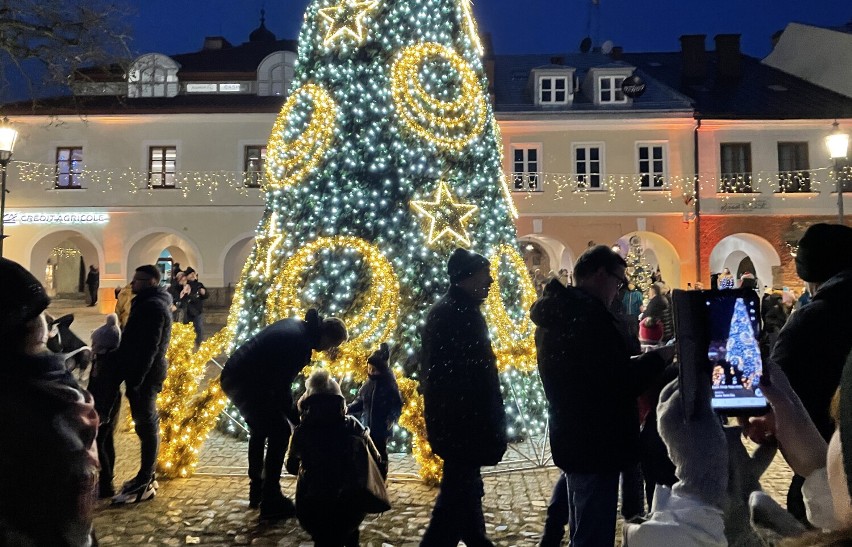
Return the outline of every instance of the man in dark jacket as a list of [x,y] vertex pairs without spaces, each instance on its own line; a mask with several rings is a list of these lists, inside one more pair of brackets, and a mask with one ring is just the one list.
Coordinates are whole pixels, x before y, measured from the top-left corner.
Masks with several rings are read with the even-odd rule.
[[587,250],[577,261],[574,271],[576,287],[565,287],[558,283],[548,283],[542,296],[532,307],[531,318],[537,324],[536,337],[539,371],[549,405],[551,446],[554,462],[565,474],[569,500],[570,544],[575,547],[613,545],[620,472],[638,463],[639,423],[636,399],[663,370],[673,353],[671,348],[650,352],[631,360],[630,345],[608,307],[625,283],[626,262],[608,246],[597,246]]
[[166,350],[170,340],[172,321],[170,308],[172,301],[166,289],[159,286],[160,272],[153,264],[138,267],[131,282],[131,289],[134,295],[131,305],[130,314],[114,359],[122,369],[131,413],[140,442],[141,464],[136,477],[125,483],[120,493],[113,498],[113,503],[134,503],[155,497],[158,485],[154,476],[159,445],[159,417],[156,405],[156,397],[161,390],[167,373]]
[[[839,385],[846,357],[852,349],[852,246],[852,228],[833,224],[816,224],[809,227],[801,239],[795,261],[797,273],[805,282],[812,297],[810,303],[791,315],[780,331],[770,357],[772,363],[784,370],[792,387],[802,401],[811,418],[824,438],[829,441],[834,431],[834,423],[829,413],[830,402]],[[789,511],[803,522],[806,518],[801,489],[804,477],[794,476],[788,493],[787,506]],[[757,442],[766,442],[765,431],[754,428],[750,435]],[[762,425],[765,420],[753,419],[753,424]]]
[[50,302],[46,292],[34,276],[17,263],[0,258],[0,372],[0,428],[4,441],[0,450],[0,545],[64,545],[93,545],[92,522],[95,504],[94,489],[97,479],[98,462],[95,444],[98,420],[91,395],[79,387],[60,356],[49,351],[46,346],[48,328],[43,312]]
[[185,311],[184,322],[192,322],[196,335],[195,344],[197,348],[201,343],[204,337],[203,322],[204,301],[209,297],[205,286],[198,279],[196,271],[192,267],[188,267],[184,272],[186,279],[186,283],[189,287],[188,293],[182,298],[182,302],[185,307]]
[[457,248],[448,259],[450,289],[429,311],[422,333],[421,387],[424,398],[424,410],[428,440],[434,453],[444,459],[443,476],[430,523],[420,545],[456,545],[460,539],[468,545],[493,545],[486,536],[481,500],[484,493],[480,467],[499,463],[507,447],[505,414],[494,353],[492,349],[487,326],[480,307],[487,295],[492,281],[488,260],[481,255]]
[[88,274],[87,275],[85,283],[86,283],[90,298],[90,302],[88,306],[92,307],[96,305],[98,297],[99,283],[99,268],[95,265],[90,265]]
[[[271,324],[240,346],[227,361],[221,375],[221,387],[241,413],[250,428],[248,452],[250,486],[249,505],[252,509],[260,506],[260,519],[271,520],[292,517],[295,513],[293,503],[281,493],[280,478],[291,431],[291,423],[299,423],[299,417],[293,405],[291,387],[296,377],[309,362],[313,351],[326,351],[339,345],[347,339],[346,326],[337,318],[322,319],[314,308],[307,312],[304,320],[289,318]],[[264,460],[264,446],[267,454]]]

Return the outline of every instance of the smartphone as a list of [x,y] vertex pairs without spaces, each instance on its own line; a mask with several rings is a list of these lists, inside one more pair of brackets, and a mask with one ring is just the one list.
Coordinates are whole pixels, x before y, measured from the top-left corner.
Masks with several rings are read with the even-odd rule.
[[769,410],[760,388],[763,366],[759,347],[760,329],[760,298],[753,289],[724,289],[726,290],[673,291],[679,375],[684,403],[684,416],[693,416],[695,403],[706,389],[700,382],[710,382],[710,403],[712,408],[722,414],[736,416],[759,415]]

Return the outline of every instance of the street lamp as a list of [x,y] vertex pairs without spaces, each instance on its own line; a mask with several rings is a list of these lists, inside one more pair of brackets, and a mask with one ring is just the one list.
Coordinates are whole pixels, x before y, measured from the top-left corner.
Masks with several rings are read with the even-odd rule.
[[844,224],[843,195],[843,187],[841,179],[840,166],[841,160],[845,160],[847,157],[849,142],[849,135],[843,132],[839,129],[839,125],[836,120],[833,124],[833,132],[825,138],[826,145],[829,151],[830,156],[834,163],[834,167],[838,205],[838,221],[840,225]]
[[3,245],[5,237],[4,229],[5,217],[6,185],[7,167],[12,155],[18,135],[18,133],[10,124],[8,118],[4,117],[0,125],[0,167],[2,167],[2,175],[0,175],[0,257],[3,257]]

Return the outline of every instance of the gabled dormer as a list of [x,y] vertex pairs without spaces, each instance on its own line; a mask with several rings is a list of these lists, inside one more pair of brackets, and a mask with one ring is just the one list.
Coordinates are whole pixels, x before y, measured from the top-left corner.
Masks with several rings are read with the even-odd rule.
[[623,94],[621,87],[624,80],[633,74],[635,67],[627,65],[614,64],[605,66],[594,67],[589,69],[582,84],[582,89],[588,100],[597,106],[622,105],[632,105],[632,99]]
[[534,106],[558,108],[570,106],[573,102],[574,92],[574,78],[575,68],[555,62],[559,59],[553,59],[550,64],[534,68],[530,71],[529,87],[532,93],[532,98]]

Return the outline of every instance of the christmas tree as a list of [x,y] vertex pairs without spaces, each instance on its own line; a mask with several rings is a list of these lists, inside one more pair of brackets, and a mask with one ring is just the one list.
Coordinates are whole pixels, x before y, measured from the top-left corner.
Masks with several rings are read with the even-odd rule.
[[759,345],[752,324],[754,318],[750,316],[743,298],[737,298],[735,304],[732,316],[726,348],[726,361],[737,370],[737,375],[741,377],[744,385],[753,389],[759,385],[759,380],[762,373],[761,360]]
[[641,240],[638,236],[634,235],[629,239],[629,247],[627,255],[625,259],[627,266],[626,273],[628,278],[643,294],[646,293],[652,282],[651,277],[652,273],[651,268],[645,257],[645,252]]
[[337,378],[356,383],[365,379],[365,357],[383,341],[392,344],[391,358],[407,401],[401,423],[414,433],[413,446],[422,465],[429,465],[429,450],[424,441],[416,391],[420,328],[430,307],[447,289],[446,262],[454,247],[464,247],[488,256],[495,281],[484,308],[501,374],[512,438],[541,434],[545,421],[545,403],[535,371],[533,328],[527,312],[536,295],[518,250],[512,217],[516,214],[502,170],[502,143],[489,100],[479,41],[469,0],[315,0],[308,6],[299,39],[298,60],[290,93],[276,121],[268,145],[266,172],[266,208],[232,308],[228,352],[277,319],[302,316],[309,307],[345,320],[351,338],[333,354],[314,354],[315,365],[328,367]]

